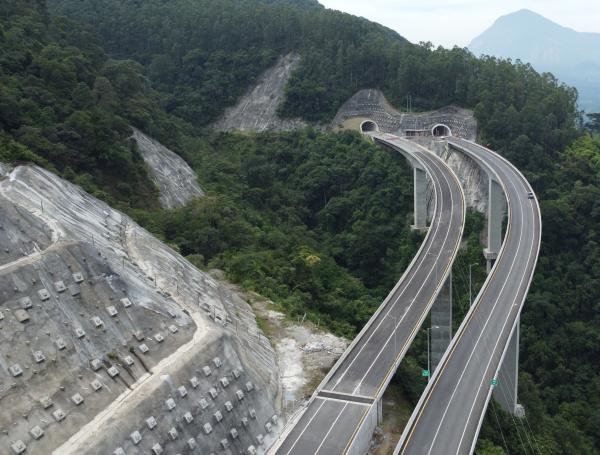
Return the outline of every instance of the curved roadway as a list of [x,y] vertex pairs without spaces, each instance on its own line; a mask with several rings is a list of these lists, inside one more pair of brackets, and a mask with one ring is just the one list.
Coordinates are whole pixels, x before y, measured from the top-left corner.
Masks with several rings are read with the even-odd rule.
[[438,455],[469,454],[474,451],[479,431],[493,388],[493,379],[497,378],[501,362],[516,324],[531,282],[538,256],[541,234],[541,220],[539,207],[536,199],[527,197],[533,191],[528,182],[516,168],[498,154],[474,143],[460,139],[450,138],[448,142],[450,146],[472,158],[500,183],[507,198],[509,222],[502,247],[495,265],[467,316],[461,325],[415,409],[394,454],[417,454]]
[[367,426],[367,417],[373,410],[427,315],[448,275],[458,250],[463,232],[465,213],[464,195],[459,181],[443,160],[425,149],[411,142],[392,135],[372,133],[375,142],[400,152],[427,172],[434,186],[435,208],[431,227],[417,254],[399,281],[370,320],[316,390],[304,412],[296,423],[271,451],[281,455],[345,454],[361,429]]

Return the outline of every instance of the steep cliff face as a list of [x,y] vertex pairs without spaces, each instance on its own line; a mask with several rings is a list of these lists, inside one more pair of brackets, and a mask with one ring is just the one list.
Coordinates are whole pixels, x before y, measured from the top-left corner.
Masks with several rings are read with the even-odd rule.
[[[479,167],[475,161],[461,153],[451,150],[445,141],[421,137],[423,138],[412,138],[412,140],[434,152],[444,160],[456,174],[462,186],[465,196],[465,201],[467,208],[487,215],[488,201],[488,185],[489,181],[485,172]],[[428,181],[427,190],[427,199],[428,219],[433,218],[434,203],[433,186]]]
[[162,207],[169,209],[185,205],[189,200],[204,196],[203,192],[198,184],[196,174],[180,156],[170,150],[154,139],[148,136],[136,128],[132,128],[133,132],[132,138],[136,143],[139,151],[147,166],[153,181],[159,190],[159,200]]
[[299,119],[281,119],[277,114],[277,109],[285,96],[285,87],[292,73],[300,63],[300,56],[292,53],[280,58],[276,65],[261,75],[254,87],[249,90],[234,107],[228,108],[222,117],[211,126],[218,131],[250,131],[254,132],[277,131],[287,131],[303,127],[306,123]]
[[155,446],[167,453],[188,453],[194,448],[200,453],[238,454],[253,446],[263,451],[272,441],[281,427],[278,417],[278,370],[274,350],[258,328],[250,307],[239,295],[198,269],[125,216],[71,184],[36,166],[19,166],[0,179],[0,205],[5,233],[0,235],[1,251],[13,251],[16,245],[37,245],[19,250],[19,254],[2,256],[0,271],[0,423],[0,453],[17,453],[46,454],[149,453]]
[[483,213],[487,213],[488,199],[488,178],[484,171],[479,167],[475,161],[461,153],[450,150],[445,141],[429,141],[428,147],[439,155],[450,167],[455,173],[461,182],[465,195],[465,200],[468,208]]
[[[468,209],[487,215],[488,206],[489,178],[485,172],[475,161],[461,153],[450,149],[446,141],[442,140],[434,140],[431,138],[413,138],[414,141],[434,152],[442,158],[456,174],[462,186],[465,196],[465,202]],[[433,186],[428,182],[427,192],[428,210],[428,218],[432,219],[434,206]],[[484,229],[480,237],[482,244],[487,243],[487,230]],[[506,202],[504,199],[504,213],[507,212]]]

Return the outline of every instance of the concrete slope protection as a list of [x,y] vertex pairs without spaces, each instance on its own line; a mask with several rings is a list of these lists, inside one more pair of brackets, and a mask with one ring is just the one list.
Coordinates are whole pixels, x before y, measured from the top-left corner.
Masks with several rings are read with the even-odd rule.
[[494,179],[500,184],[508,202],[508,224],[501,250],[489,275],[474,303],[451,343],[413,413],[395,450],[394,454],[468,454],[473,453],[484,415],[492,393],[498,386],[498,374],[513,334],[518,328],[519,316],[531,282],[539,253],[541,234],[541,219],[539,205],[528,182],[516,168],[498,154],[474,143],[461,139],[449,138],[449,147],[465,154],[475,160]]
[[280,455],[301,454],[339,454],[367,448],[375,425],[381,396],[431,308],[449,274],[461,241],[465,216],[464,194],[457,178],[447,165],[438,157],[424,148],[394,135],[371,133],[374,142],[404,154],[417,167],[427,173],[433,186],[435,207],[431,224],[419,251],[399,281],[370,320],[316,390],[303,413],[272,451]]
[[264,451],[281,431],[278,416],[278,367],[275,352],[257,325],[253,311],[241,295],[196,267],[129,218],[76,186],[37,166],[19,166],[13,169],[0,164],[0,428],[0,454],[55,455],[112,454],[117,455],[195,453],[229,455]]
[[221,118],[210,126],[217,131],[250,131],[254,132],[277,131],[288,131],[298,129],[306,126],[306,122],[299,118],[289,119],[280,117],[277,112],[279,106],[285,98],[285,89],[288,82],[293,73],[299,66],[301,59],[298,54],[292,53],[280,57],[277,63],[260,75],[254,86],[247,91],[245,95],[240,98],[235,106],[227,108]]
[[132,127],[133,134],[131,138],[137,145],[138,150],[148,168],[151,179],[159,190],[159,201],[162,208],[171,209],[182,207],[192,199],[202,197],[204,193],[198,183],[196,174],[183,158],[167,148],[159,142],[137,129]]

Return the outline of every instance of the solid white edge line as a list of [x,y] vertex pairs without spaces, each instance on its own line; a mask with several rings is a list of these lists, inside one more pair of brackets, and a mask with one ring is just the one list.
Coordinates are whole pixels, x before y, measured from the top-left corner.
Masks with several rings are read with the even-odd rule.
[[[420,247],[403,274],[392,290],[391,290],[373,315],[354,339],[315,390],[306,404],[304,410],[297,416],[295,424],[286,429],[277,442],[270,447],[267,453],[274,455],[295,428],[300,421],[305,413],[317,397],[318,392],[328,383],[331,378],[337,371],[339,367],[351,353],[354,348],[361,340],[364,335],[375,322],[378,316],[382,313],[394,294],[398,290],[412,270],[418,260],[423,262],[425,255],[422,254],[428,242],[431,235],[431,230],[429,229]],[[384,138],[398,139],[398,136],[383,134],[374,134],[370,135],[373,139]],[[434,219],[437,217],[438,201],[436,196],[435,202]],[[413,157],[422,167],[426,167],[418,157]],[[307,423],[302,433],[305,431],[309,423]]]
[[[439,188],[440,196],[442,192],[442,187],[441,183],[433,179],[432,173],[429,164],[435,163],[435,159],[429,157],[426,159],[432,159],[431,163],[428,163],[424,166],[428,171],[429,169],[430,177],[434,183],[434,188],[436,188],[436,192],[437,194],[437,188]],[[357,433],[357,429],[358,431],[362,425],[363,419],[361,419],[358,425],[354,430],[355,430],[347,444],[344,450],[344,454],[348,448],[351,447]],[[436,261],[438,261],[442,253],[450,231],[447,230],[439,252]],[[386,318],[394,308],[400,301],[400,296],[398,296],[392,304],[385,316]],[[395,329],[390,336],[385,344],[379,349],[378,356],[384,351],[389,341],[394,336],[396,328]],[[334,421],[331,426],[328,434],[330,433],[338,420],[345,409],[345,407],[341,410],[340,410]],[[438,283],[435,285],[437,286],[433,296],[430,302],[433,301],[443,286]],[[452,203],[453,199],[452,191],[450,191],[451,202],[450,209],[450,218],[451,220],[454,213],[454,207]],[[433,267],[429,272],[423,283],[417,292],[417,296],[422,290],[427,279],[433,272]],[[358,356],[362,351],[369,341],[374,335],[373,332],[354,359],[352,363],[358,358]],[[443,205],[442,205],[439,213],[440,221],[436,226],[436,234],[437,236],[438,227],[441,226],[441,218],[443,211]],[[439,282],[443,284],[447,278],[449,273],[447,270],[443,275],[441,281]],[[401,147],[400,145],[391,143],[391,141],[387,142],[388,145],[395,149]],[[449,189],[451,188],[451,186],[446,178],[445,173],[441,172],[443,178],[445,179]],[[403,351],[405,352],[410,344],[410,342],[405,344],[403,347]],[[374,330],[377,331],[385,319],[383,319]],[[392,364],[392,370],[397,362],[395,358]],[[375,362],[372,362],[367,371],[368,372],[372,367]],[[414,275],[409,282],[409,285],[416,276],[416,272]],[[450,268],[453,262],[453,258],[449,263],[448,268]],[[377,405],[377,399],[371,406],[371,407]],[[413,154],[405,149],[401,149],[408,153]],[[462,193],[461,185],[458,185],[458,188],[460,188]],[[423,313],[426,317],[428,311]],[[422,319],[418,326],[422,325]],[[352,393],[356,393],[356,387]],[[408,308],[412,308],[412,302],[411,304]],[[463,217],[463,227],[464,225],[464,215]],[[404,289],[401,295],[403,294],[406,289]],[[405,316],[407,312],[404,313],[403,318]],[[366,373],[363,377],[363,381],[366,375]],[[436,194],[436,202],[438,197]],[[421,150],[418,152],[423,153]],[[458,243],[460,245],[460,239]],[[455,252],[456,255],[457,248]],[[350,368],[351,364],[347,370]],[[431,247],[428,249],[431,250]],[[426,253],[426,255],[430,253]],[[440,168],[437,169],[440,170]]]
[[[426,154],[430,154],[435,158],[429,158],[437,166],[441,164],[447,168],[460,191],[461,199],[461,206],[463,213],[463,217],[461,227],[460,236],[454,250],[452,259],[449,263],[443,275],[443,279],[439,282],[443,283],[447,280],[451,270],[452,265],[460,247],[465,220],[466,211],[465,209],[466,205],[463,188],[455,174],[442,158],[433,152],[415,143],[410,142],[413,146],[421,148]],[[385,389],[394,375],[388,374],[387,378],[383,382],[377,395],[376,400],[379,400],[385,391]],[[429,311],[423,313],[419,320],[415,326],[421,327]],[[403,358],[411,343],[407,343],[405,347],[398,356],[397,359]],[[437,297],[442,287],[439,285],[431,300],[433,302]],[[355,433],[347,446],[347,450],[351,446],[356,437],[356,430]],[[396,359],[391,370],[394,370],[401,363]],[[445,178],[447,173],[442,172]],[[449,183],[447,178],[445,182]],[[375,406],[376,402],[371,406]]]
[[[471,350],[465,366],[456,382],[451,395],[445,407],[444,411],[431,441],[428,442],[430,443],[428,455],[430,455],[438,436],[440,430],[446,418],[447,413],[451,406],[457,391],[462,382],[462,380],[473,357],[478,348],[480,340],[484,335],[487,327],[494,315],[506,287],[509,282],[510,274],[505,277],[501,288],[496,297],[483,326]],[[523,239],[524,227],[521,225],[516,250],[519,251]],[[512,259],[511,265],[508,269],[512,270],[514,265],[518,258],[516,254]],[[511,186],[516,190],[510,181]],[[472,405],[474,407],[474,401]],[[507,243],[505,238],[505,243]]]
[[[403,448],[403,445],[407,443],[407,438],[415,423],[415,419],[419,417],[422,412],[423,402],[427,400],[432,388],[434,388],[438,377],[444,366],[454,347],[472,316],[477,306],[482,295],[489,286],[494,275],[498,260],[494,264],[480,291],[456,332],[451,342],[439,363],[438,368],[434,373],[427,385],[412,413],[410,418],[405,427],[397,445],[392,455],[398,455]],[[488,174],[488,178],[495,178],[502,187],[506,195],[506,190],[497,173],[485,163],[481,166],[481,159],[473,152],[460,145],[454,144],[456,151],[461,152],[480,164],[479,165]],[[502,256],[506,246],[506,241],[503,242],[497,258]],[[510,230],[511,222],[510,207],[508,213],[508,225]],[[453,139],[446,142],[451,146],[454,141]]]
[[[506,164],[509,169],[508,170],[513,172],[520,178],[520,182],[527,189],[532,192],[533,192],[529,183],[520,171],[505,158],[497,153],[470,141],[460,139],[458,140],[447,141],[453,143],[455,149],[464,153],[479,162],[480,167],[483,167],[489,175],[489,164],[480,162],[483,160],[477,157],[476,152],[471,150],[460,150],[466,148],[459,145],[457,146],[456,142],[463,141],[483,150],[496,157]],[[528,285],[525,289],[521,303],[519,307],[518,314],[520,314],[530,288],[538,258],[541,241],[541,234],[542,224],[541,213],[537,202],[537,198],[535,198],[535,206],[537,209],[537,219],[539,228],[537,246],[537,252],[534,256],[534,262],[529,277]],[[484,408],[471,448],[471,453],[474,449],[485,413],[485,408]],[[514,323],[509,336],[509,341],[515,329],[518,318],[517,316]],[[527,261],[526,271],[529,270],[532,255],[530,254]],[[405,438],[409,425],[407,425],[400,440],[402,442]],[[507,346],[505,346],[498,368],[499,369],[506,352]],[[419,401],[415,410],[420,407],[425,395],[425,392]],[[401,444],[399,443],[395,449],[394,454],[399,452]],[[490,389],[486,403],[486,407],[489,400],[489,395],[491,395],[491,389]],[[536,234],[535,223],[533,224],[534,232],[534,238]],[[482,287],[482,293],[485,288],[487,283],[484,283],[484,287]],[[413,411],[413,416],[410,417],[412,422],[415,413]],[[499,257],[504,248],[504,243],[499,255]],[[457,334],[461,331],[463,323],[457,333]],[[532,241],[532,248],[530,252],[533,248],[534,243]],[[510,218],[510,210],[509,212],[509,220]],[[499,183],[502,183],[499,178]]]
[[[473,412],[474,407],[483,388],[483,384],[488,371],[492,362],[494,352],[496,352],[501,337],[499,336],[496,341],[484,371],[479,385],[464,426],[456,453],[458,454],[462,445],[465,434]],[[504,332],[513,312],[514,307],[513,305],[515,301],[519,300],[519,296],[526,274],[523,274],[519,283],[517,293],[514,297],[508,310],[508,314],[505,321],[500,330],[500,335]],[[512,334],[514,330],[514,323],[509,333],[506,344],[502,351],[498,365],[502,366],[502,357],[507,348],[510,343],[510,334]],[[525,273],[529,268],[533,251],[534,242],[532,241],[525,266]],[[525,220],[525,212],[522,198],[518,197],[522,220]],[[517,195],[519,192],[517,186],[511,180],[511,184]],[[525,227],[523,224],[521,231],[522,234],[525,230]],[[535,236],[535,232],[531,232],[532,239]],[[530,210],[533,216],[533,209]],[[524,293],[523,301],[526,296]],[[515,322],[518,318],[518,317],[515,318]]]

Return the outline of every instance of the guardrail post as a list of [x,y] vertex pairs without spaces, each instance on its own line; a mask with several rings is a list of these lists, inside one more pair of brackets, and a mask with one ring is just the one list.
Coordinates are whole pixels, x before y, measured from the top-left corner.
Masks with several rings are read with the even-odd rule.
[[519,352],[520,318],[517,320],[515,329],[512,335],[504,358],[498,374],[497,383],[493,392],[494,397],[505,411],[518,417],[523,417],[525,412],[523,406],[517,403],[518,394],[518,374]]
[[426,195],[427,185],[426,172],[416,166],[414,168],[414,225],[411,227],[416,230],[423,230],[427,228],[427,193]]
[[483,252],[487,260],[487,268],[488,274],[491,269],[495,260],[496,260],[501,247],[502,237],[503,203],[503,193],[500,184],[491,177],[489,180],[488,202],[487,231],[488,236],[487,247]]
[[430,331],[431,341],[431,367],[430,375],[434,372],[449,344],[452,337],[452,273],[450,273],[447,278],[431,309],[431,327]]

